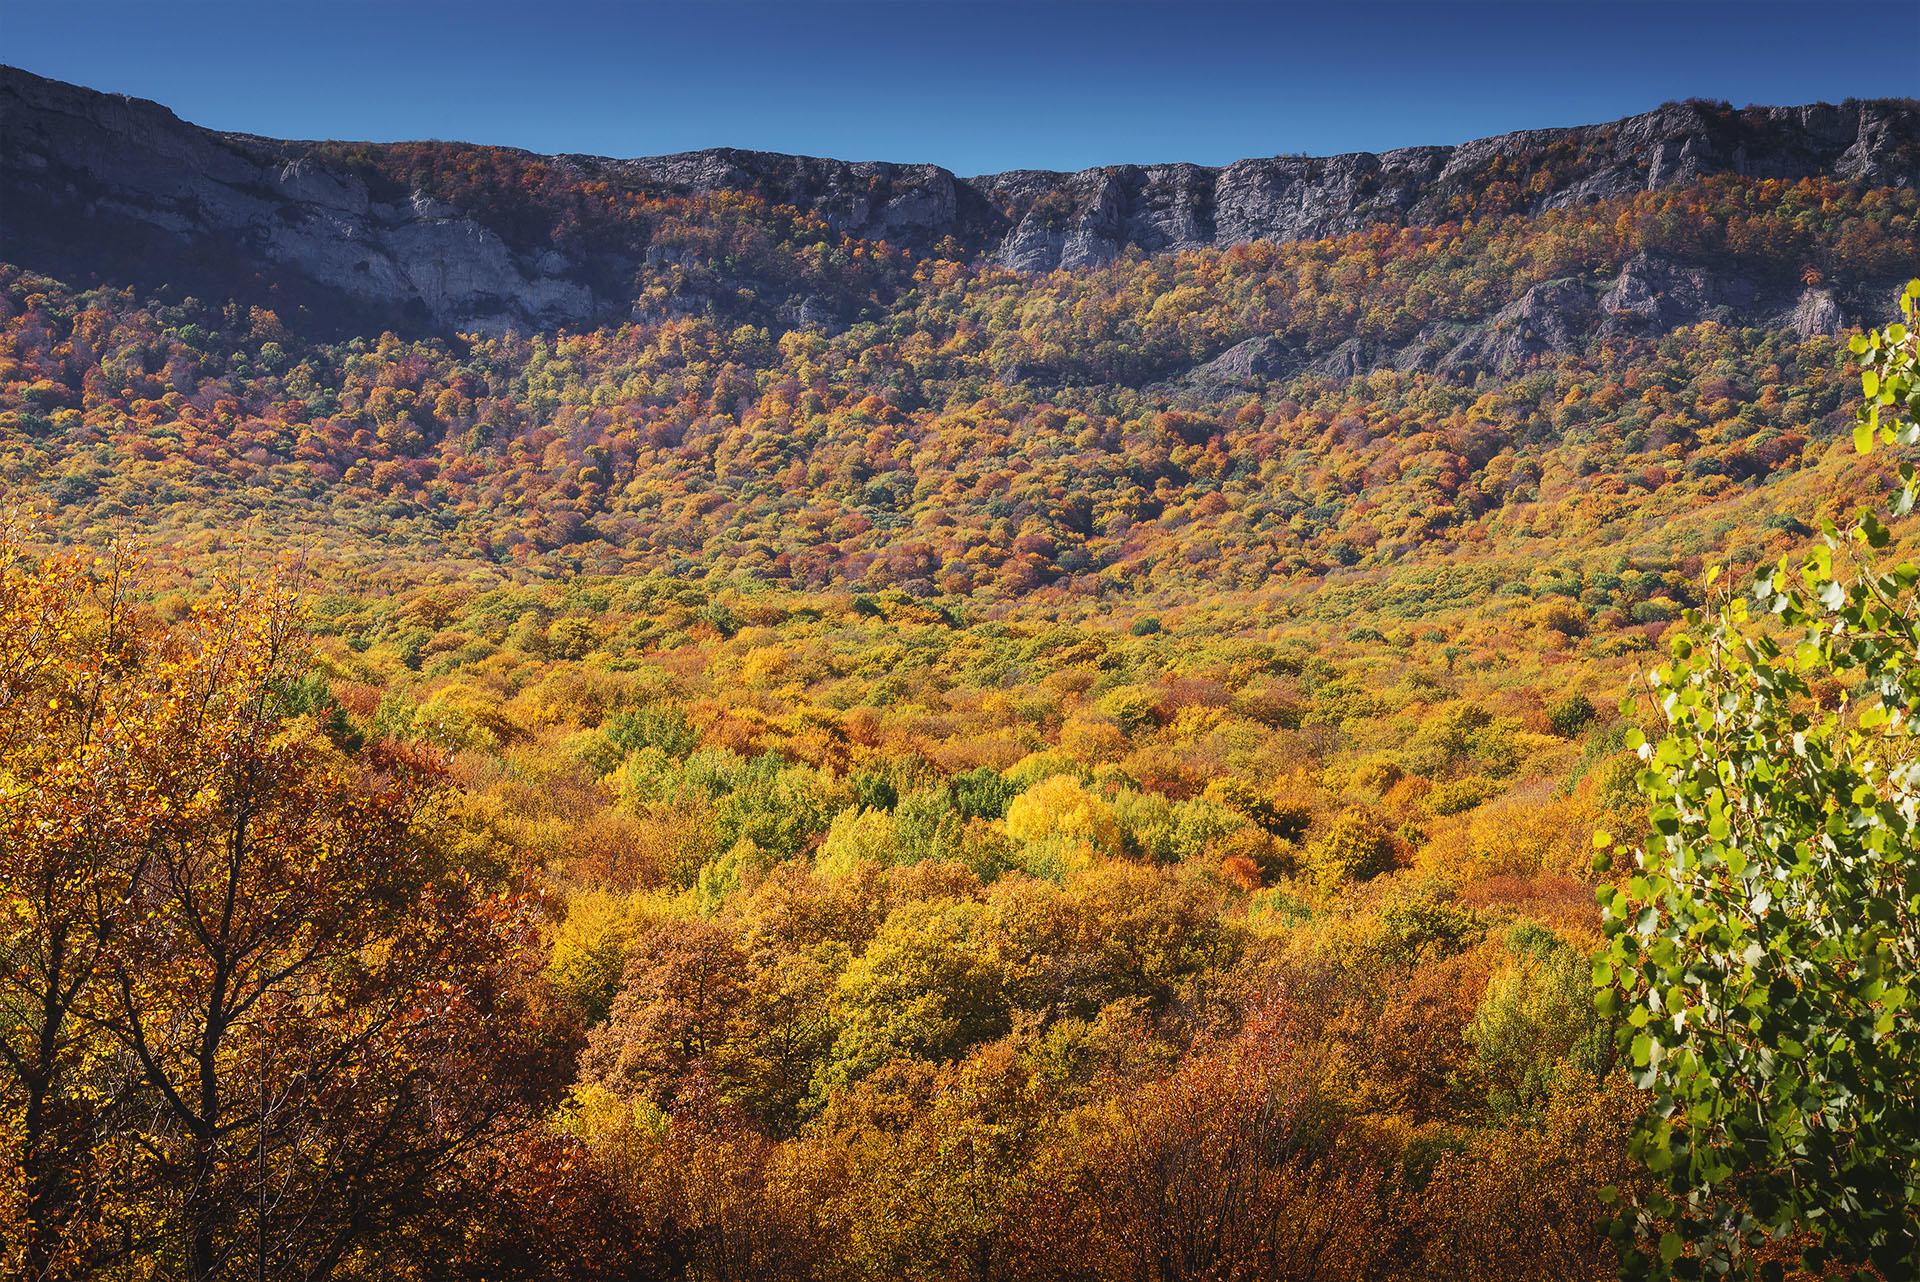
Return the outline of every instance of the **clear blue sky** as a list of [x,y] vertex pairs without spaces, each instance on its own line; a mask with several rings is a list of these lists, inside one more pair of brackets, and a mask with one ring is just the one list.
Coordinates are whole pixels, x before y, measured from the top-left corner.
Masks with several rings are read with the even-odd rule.
[[[284,137],[377,139],[449,138],[551,150],[634,156],[723,144],[862,159],[931,160],[962,172],[1182,159],[1208,163],[1286,152],[1322,153],[1461,140],[1506,129],[1605,120],[1687,96],[1776,104],[1920,92],[1910,54],[1920,30],[1920,5],[1701,0],[1509,0],[1493,3],[1119,3],[1094,0],[1027,0],[1023,3],[669,0],[0,0],[0,59],[42,74],[161,101],[197,124]],[[1887,55],[1862,59],[1866,14]]]

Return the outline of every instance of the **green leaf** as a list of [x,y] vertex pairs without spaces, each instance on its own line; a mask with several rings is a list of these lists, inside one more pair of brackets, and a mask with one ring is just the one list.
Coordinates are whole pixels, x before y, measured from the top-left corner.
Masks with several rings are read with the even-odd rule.
[[1860,520],[1860,527],[1870,547],[1877,549],[1887,547],[1891,537],[1889,530],[1870,512],[1862,512]]

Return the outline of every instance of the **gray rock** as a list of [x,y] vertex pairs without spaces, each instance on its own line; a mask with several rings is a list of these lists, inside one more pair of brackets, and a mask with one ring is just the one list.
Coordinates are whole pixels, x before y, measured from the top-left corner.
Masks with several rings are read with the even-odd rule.
[[1438,362],[1436,367],[1442,374],[1489,370],[1504,374],[1520,369],[1543,354],[1570,351],[1592,330],[1596,310],[1593,298],[1581,281],[1563,278],[1531,287],[1522,297],[1503,308]]
[[1437,371],[1450,353],[1456,350],[1471,334],[1472,327],[1457,323],[1443,322],[1428,326],[1395,353],[1390,362],[1393,368],[1405,371],[1426,372]]
[[[649,244],[640,224],[621,243],[555,245],[488,208],[460,208],[426,193],[376,192],[346,161],[313,145],[198,129],[159,106],[0,68],[0,193],[9,259],[53,274],[172,286],[209,297],[271,296],[323,311],[332,306],[349,328],[386,324],[445,329],[585,325],[632,315],[710,310],[762,298],[768,317],[835,310],[674,247]],[[1221,168],[1179,164],[1110,167],[1071,173],[1019,171],[962,179],[937,166],[834,160],[724,149],[628,160],[558,155],[547,162],[563,175],[653,197],[739,191],[806,212],[838,231],[926,252],[938,247],[1023,272],[1095,267],[1124,255],[1336,235],[1376,225],[1437,224],[1457,217],[1492,184],[1531,174],[1546,180],[1513,185],[1514,208],[1535,213],[1729,172],[1781,178],[1826,177],[1896,186],[1920,183],[1920,102],[1902,99],[1779,109],[1680,103],[1610,124],[1513,133],[1456,145],[1337,156],[1249,159]],[[1493,319],[1500,336],[1460,340],[1437,332],[1396,350],[1338,349],[1315,363],[1333,376],[1390,363],[1406,368],[1465,368],[1460,362],[1523,360],[1575,331],[1572,294],[1540,295]],[[1600,304],[1611,333],[1644,333],[1707,316],[1737,317],[1746,304],[1739,283],[1649,261],[1625,268]]]
[[1640,253],[1624,264],[1613,284],[1597,301],[1604,318],[1599,331],[1606,336],[1651,336],[1711,317],[1717,319],[1729,316],[1730,308],[1721,306],[1723,293],[1727,302],[1751,302],[1752,288],[1739,280],[1717,280],[1700,268],[1682,268],[1658,256]]
[[1697,265],[1680,265],[1658,256],[1641,252],[1625,263],[1612,284],[1599,296],[1598,305],[1602,318],[1598,330],[1603,337],[1652,337],[1680,327],[1711,320],[1733,325],[1752,324],[1760,322],[1755,310],[1763,292],[1756,283],[1735,272],[1716,271]]
[[399,205],[374,202],[359,177],[336,170],[301,146],[197,130],[154,104],[81,90],[9,69],[0,72],[0,172],[4,172],[10,255],[16,238],[30,250],[52,246],[52,259],[92,271],[111,270],[113,248],[143,251],[142,234],[157,234],[214,251],[235,270],[303,280],[377,316],[421,316],[438,328],[541,327],[585,323],[604,310],[572,274],[575,265],[551,252],[519,252],[480,221],[420,192]]
[[797,325],[831,330],[835,328],[837,319],[831,306],[827,301],[815,295],[807,295],[792,310],[793,321]]
[[1385,363],[1380,353],[1373,346],[1355,338],[1347,340],[1307,364],[1306,371],[1337,380],[1349,379],[1368,372]]
[[1244,340],[1189,371],[1177,383],[1178,388],[1190,390],[1205,398],[1239,391],[1258,390],[1271,381],[1286,378],[1303,367],[1304,362],[1298,354],[1273,336],[1261,335]]
[[1846,328],[1846,320],[1832,293],[1810,285],[1802,294],[1787,321],[1791,328],[1802,340],[1818,336],[1837,337]]

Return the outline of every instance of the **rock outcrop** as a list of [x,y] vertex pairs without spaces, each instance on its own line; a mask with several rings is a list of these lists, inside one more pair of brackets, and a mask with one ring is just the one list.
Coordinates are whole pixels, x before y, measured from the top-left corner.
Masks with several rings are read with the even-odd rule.
[[[567,242],[532,232],[503,209],[381,188],[333,147],[214,132],[183,122],[163,107],[0,68],[0,214],[7,260],[60,276],[268,303],[324,329],[543,329],[701,310],[742,293],[765,297],[766,320],[833,327],[856,305],[802,287],[730,277],[686,247],[648,244],[645,228]],[[1729,173],[1790,179],[1817,176],[1895,186],[1920,184],[1920,102],[1881,100],[1805,107],[1740,109],[1686,102],[1606,125],[1521,132],[1459,145],[1329,157],[1250,159],[1220,168],[1181,164],[1109,167],[1067,174],[1026,170],[964,179],[934,165],[857,163],[726,149],[629,160],[557,155],[541,161],[562,182],[659,197],[738,191],[802,211],[843,233],[925,251],[937,248],[1026,273],[1100,266],[1124,254],[1324,236],[1372,226],[1444,222],[1496,189],[1511,209],[1536,212]],[[1393,363],[1426,367],[1521,360],[1584,325],[1553,319],[1575,295],[1534,291],[1471,336],[1429,335],[1402,352],[1338,351],[1315,358],[1327,372]],[[1640,333],[1745,304],[1731,285],[1650,260],[1629,265],[1591,308],[1611,333]],[[1836,323],[1814,302],[1790,322],[1809,333]]]
[[1449,373],[1482,369],[1509,374],[1544,353],[1571,351],[1589,330],[1595,302],[1582,281],[1564,279],[1538,284],[1498,312],[1438,362],[1439,371]]
[[1305,363],[1299,355],[1272,336],[1262,335],[1242,341],[1210,360],[1190,370],[1184,377],[1184,383],[1203,394],[1216,395],[1238,390],[1256,389],[1273,380],[1285,378],[1301,369]]
[[359,177],[330,167],[300,146],[205,131],[183,123],[155,103],[95,93],[10,70],[0,73],[0,173],[4,179],[7,258],[81,279],[167,283],[200,295],[278,296],[290,303],[353,313],[364,321],[446,329],[556,326],[587,321],[603,310],[574,265],[544,248],[512,245],[480,211],[467,211],[421,196],[397,202],[376,200]]
[[1131,248],[1152,251],[1337,235],[1372,225],[1433,224],[1459,215],[1468,200],[1503,182],[1511,187],[1509,209],[1538,212],[1683,184],[1721,173],[1787,179],[1824,176],[1896,187],[1920,184],[1920,104],[1908,99],[1742,110],[1702,103],[1676,104],[1610,124],[1517,132],[1450,147],[1415,147],[1382,153],[1244,160],[1217,170],[1189,165],[1110,168],[1067,174],[1026,171],[968,179],[1012,225],[1007,236],[987,252],[1003,265],[1029,271],[1102,263]]
[[1843,332],[1846,322],[1840,307],[1830,291],[1810,286],[1800,296],[1787,322],[1802,340],[1819,336],[1834,337]]
[[1642,252],[1625,263],[1614,282],[1597,300],[1604,318],[1599,330],[1603,335],[1649,336],[1708,319],[1734,323],[1754,305],[1757,292],[1754,284],[1736,273],[1711,273],[1701,267],[1684,267]]

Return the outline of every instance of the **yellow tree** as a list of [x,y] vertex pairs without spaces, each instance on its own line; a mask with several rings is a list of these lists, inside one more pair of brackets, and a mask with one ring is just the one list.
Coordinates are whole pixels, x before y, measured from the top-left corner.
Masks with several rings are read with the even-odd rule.
[[105,724],[115,691],[138,654],[123,595],[129,559],[122,550],[97,557],[74,553],[29,557],[21,521],[0,517],[0,1014],[0,1133],[12,1149],[20,1181],[0,1198],[12,1227],[1,1236],[0,1261],[36,1280],[98,1264],[108,1245],[110,1146],[100,1141],[126,1088],[100,1035],[102,959],[99,905],[124,899],[125,886],[112,865],[119,841],[139,821],[140,801],[116,767]]
[[438,782],[433,766],[381,744],[351,759],[338,751],[311,717],[293,715],[302,690],[301,607],[288,590],[254,583],[214,590],[174,627],[135,620],[125,606],[123,557],[52,556],[32,564],[12,537],[0,544],[0,744],[0,872],[5,876],[5,1132],[21,1156],[17,1248],[29,1277],[65,1276],[101,1266],[109,1244],[141,1267],[195,1280],[241,1275],[323,1279],[353,1253],[365,1259],[456,1222],[464,1159],[504,1126],[531,1115],[569,1046],[550,1032],[532,973],[530,905],[513,887],[470,871],[419,819]]
[[519,897],[462,869],[417,821],[435,781],[430,765],[381,745],[354,761],[341,757],[310,717],[288,717],[281,704],[302,668],[300,605],[284,588],[243,585],[211,594],[155,645],[119,716],[129,731],[123,764],[153,811],[131,850],[133,897],[109,950],[115,1029],[151,1098],[160,1210],[171,1231],[164,1246],[185,1276],[200,1280],[262,1269],[278,1277],[324,1278],[347,1256],[448,1211],[435,1182],[499,1125],[523,1113],[546,1074],[537,1011],[527,1006],[530,918]]

